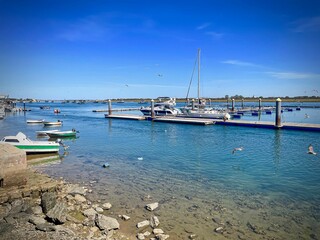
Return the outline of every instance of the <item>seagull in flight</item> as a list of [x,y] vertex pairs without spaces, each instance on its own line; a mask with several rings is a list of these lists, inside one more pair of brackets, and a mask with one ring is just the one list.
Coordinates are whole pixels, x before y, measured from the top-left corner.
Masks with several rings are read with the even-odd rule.
[[233,154],[237,151],[242,151],[244,149],[241,145],[241,147],[235,148],[233,149],[232,154]]

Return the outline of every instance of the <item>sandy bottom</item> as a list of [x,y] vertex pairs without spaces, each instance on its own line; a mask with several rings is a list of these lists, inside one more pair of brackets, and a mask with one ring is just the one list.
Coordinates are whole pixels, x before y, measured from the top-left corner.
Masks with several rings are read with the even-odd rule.
[[[81,169],[73,169],[68,166],[38,166],[37,168],[55,178],[63,177],[67,181],[84,185],[93,190],[87,197],[93,202],[110,202],[113,206],[109,214],[116,217],[120,214],[127,214],[131,219],[126,222],[121,222],[121,230],[124,234],[134,236],[140,232],[151,231],[151,228],[143,229],[136,229],[136,223],[148,219],[153,215],[158,216],[160,223],[159,227],[164,230],[165,234],[169,234],[171,239],[190,239],[190,235],[197,235],[196,239],[320,239],[320,206],[317,200],[306,201],[294,199],[283,193],[266,194],[259,192],[254,192],[244,189],[227,188],[221,183],[196,176],[190,181],[190,176],[187,178],[168,172],[164,175],[147,169],[132,167],[120,164],[115,168],[105,169],[97,171],[95,167],[84,164]],[[159,202],[159,208],[152,212],[145,209],[146,203]],[[127,170],[123,174],[123,168]]]

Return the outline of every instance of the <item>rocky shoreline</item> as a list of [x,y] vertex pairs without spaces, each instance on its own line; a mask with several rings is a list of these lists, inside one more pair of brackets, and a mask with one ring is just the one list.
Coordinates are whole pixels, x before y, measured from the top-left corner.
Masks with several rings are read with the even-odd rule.
[[[87,198],[87,194],[93,190],[74,184],[67,183],[63,180],[55,180],[44,174],[40,173],[29,167],[23,174],[24,183],[18,186],[4,187],[0,188],[0,239],[31,239],[35,240],[42,239],[106,239],[115,240],[148,239],[160,240],[170,238],[161,229],[157,228],[160,222],[156,216],[150,214],[150,218],[136,224],[137,228],[137,232],[135,236],[129,236],[120,230],[120,226],[130,220],[130,216],[124,215],[118,215],[112,211],[112,204],[108,202],[92,202]],[[158,207],[158,203],[152,203],[144,207],[151,212]]]

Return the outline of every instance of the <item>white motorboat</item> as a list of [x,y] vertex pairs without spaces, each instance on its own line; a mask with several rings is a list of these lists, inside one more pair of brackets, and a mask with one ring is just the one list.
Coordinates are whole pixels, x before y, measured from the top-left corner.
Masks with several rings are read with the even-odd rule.
[[[168,100],[164,101],[160,101],[155,103],[154,106],[154,111],[156,116],[165,116],[169,115],[170,116],[174,116],[182,113],[181,112],[179,109],[178,109],[174,107],[176,105],[175,98],[165,98]],[[141,107],[140,110],[144,115],[149,116],[151,115],[151,106],[147,106],[149,107]]]
[[9,144],[13,145],[18,148],[25,151],[27,153],[49,153],[58,152],[60,147],[60,144],[56,142],[42,141],[33,141],[29,139],[26,135],[21,132],[20,132],[15,136],[7,136],[3,138],[0,142],[0,143],[5,144]]

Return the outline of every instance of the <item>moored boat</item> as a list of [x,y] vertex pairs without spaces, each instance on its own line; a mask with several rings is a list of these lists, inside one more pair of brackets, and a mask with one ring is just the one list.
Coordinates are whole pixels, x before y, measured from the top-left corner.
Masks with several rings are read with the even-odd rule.
[[51,138],[58,138],[71,137],[75,137],[77,132],[77,131],[73,129],[69,131],[57,131],[47,132],[47,135]]
[[21,132],[20,132],[15,136],[7,136],[3,138],[0,142],[9,144],[13,145],[18,148],[25,151],[27,153],[47,153],[58,152],[60,147],[60,144],[56,142],[42,141],[33,141],[29,139],[26,135]]
[[47,121],[43,122],[44,126],[61,126],[62,125],[62,121],[59,120],[55,122],[49,122]]
[[44,119],[41,119],[35,120],[30,119],[26,121],[28,124],[37,124],[45,122],[44,121]]
[[36,131],[38,137],[39,136],[48,136],[47,133],[56,132],[60,130],[45,130],[43,131]]

